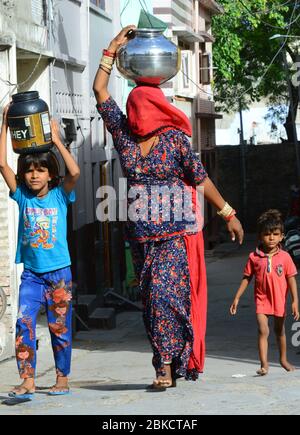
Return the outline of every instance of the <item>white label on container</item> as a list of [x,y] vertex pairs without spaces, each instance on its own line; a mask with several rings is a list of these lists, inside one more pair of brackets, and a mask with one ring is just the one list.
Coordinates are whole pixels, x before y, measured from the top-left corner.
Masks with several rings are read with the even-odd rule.
[[48,113],[44,113],[40,115],[42,116],[41,117],[44,133],[45,135],[50,133],[51,131],[50,126],[50,122]]

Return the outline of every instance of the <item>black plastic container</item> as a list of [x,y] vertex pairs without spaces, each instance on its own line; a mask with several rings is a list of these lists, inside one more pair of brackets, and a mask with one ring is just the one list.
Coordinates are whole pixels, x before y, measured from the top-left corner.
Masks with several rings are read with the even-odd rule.
[[39,93],[36,91],[30,91],[12,95],[12,102],[9,108],[7,116],[11,137],[14,152],[21,154],[25,154],[39,152],[45,152],[50,150],[52,146],[49,111],[48,106],[45,101],[39,98]]

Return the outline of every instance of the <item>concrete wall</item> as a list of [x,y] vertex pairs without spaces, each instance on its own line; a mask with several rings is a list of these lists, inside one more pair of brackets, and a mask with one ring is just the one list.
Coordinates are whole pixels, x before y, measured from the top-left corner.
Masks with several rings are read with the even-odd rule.
[[[17,268],[14,263],[14,259],[16,242],[16,234],[17,212],[8,196],[8,189],[2,177],[0,177],[0,284],[7,296],[7,308],[5,313],[0,322],[0,361],[9,357],[14,353],[14,340],[15,322],[17,307],[17,289],[18,273]],[[14,84],[16,80],[15,53],[15,46],[0,52],[0,70],[2,79],[11,80]],[[0,82],[0,95],[1,103],[0,107],[1,121],[2,123],[2,110],[9,101],[9,88],[4,82]],[[16,159],[14,155],[9,140],[7,150],[9,164],[14,168]]]
[[[281,138],[287,139],[286,131],[282,123],[277,123],[277,130],[272,132],[272,121],[265,118],[268,113],[268,106],[267,101],[263,100],[252,104],[249,108],[249,110],[243,110],[243,116],[244,138],[249,145],[253,140],[255,144],[268,144],[281,143]],[[228,114],[223,114],[223,119],[216,121],[216,145],[225,145],[229,144],[234,145],[238,145],[240,141],[240,136],[238,131],[240,128],[240,113],[232,113]],[[298,137],[300,137],[300,118],[299,116],[298,133]],[[287,107],[282,106],[283,109],[287,112]]]
[[233,147],[229,146],[221,146],[216,148],[218,172],[218,186],[225,199],[237,210],[240,217],[244,210],[245,217],[244,224],[246,231],[252,232],[256,232],[256,221],[260,214],[270,208],[277,208],[285,214],[288,210],[289,204],[290,193],[289,189],[292,184],[298,184],[297,180],[295,160],[295,151],[293,145],[279,144],[273,145],[247,146],[246,151],[246,195],[247,205],[245,210],[242,209],[242,198],[243,200],[241,169],[240,154],[240,146]]
[[[32,0],[7,0],[4,2],[0,2],[0,39],[4,36],[11,37],[17,41],[19,47],[30,49],[38,52],[42,50],[47,50],[48,46],[47,30],[44,25],[37,24],[33,11]],[[42,5],[43,0],[39,0]]]
[[[95,109],[95,100],[92,94],[92,82],[99,63],[101,51],[119,29],[119,0],[114,0],[113,9],[111,2],[106,2],[108,7],[106,11],[89,4],[89,0],[8,0],[0,3],[0,77],[17,84],[26,80],[26,84],[17,90],[22,91],[36,89],[48,104],[52,115],[60,121],[63,117],[74,119],[79,128],[77,139],[72,145],[72,153],[81,166],[82,176],[78,185],[77,202],[69,216],[69,229],[77,231],[70,234],[71,247],[75,253],[74,266],[88,288],[92,286],[94,277],[87,265],[92,262],[103,262],[102,258],[94,259],[94,248],[95,242],[93,230],[95,218],[95,206],[94,183],[98,188],[100,181],[93,182],[94,167],[101,161],[113,160],[117,157],[111,149],[111,140],[105,141],[103,124]],[[8,297],[8,307],[4,317],[0,320],[0,360],[12,356],[14,352],[15,319],[17,314],[19,277],[23,267],[14,264],[18,218],[18,210],[14,203],[9,199],[6,185],[1,178],[0,183],[0,285],[5,291]],[[9,87],[0,80],[0,115],[11,94],[17,92],[16,87]],[[111,88],[116,99],[121,102],[120,78],[114,76],[111,80]],[[16,170],[17,155],[13,153],[9,142],[8,147],[8,163]],[[47,6],[43,17],[40,8],[43,4]]]

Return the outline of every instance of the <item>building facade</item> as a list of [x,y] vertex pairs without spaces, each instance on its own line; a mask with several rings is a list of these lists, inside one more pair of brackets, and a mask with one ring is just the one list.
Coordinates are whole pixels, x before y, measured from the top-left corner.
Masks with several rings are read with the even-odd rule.
[[[102,50],[119,29],[120,25],[119,1],[99,0],[8,0],[0,3],[0,107],[1,113],[13,93],[31,90],[39,90],[40,97],[47,102],[52,116],[59,121],[62,133],[71,153],[79,163],[82,174],[76,189],[77,200],[69,213],[69,243],[73,264],[73,275],[80,293],[101,294],[106,287],[120,288],[123,278],[120,274],[124,268],[118,266],[122,259],[121,230],[117,224],[102,223],[98,221],[95,211],[97,206],[96,192],[102,183],[116,185],[120,175],[117,158],[110,138],[106,133],[102,121],[96,111],[92,88],[93,79],[97,70]],[[17,314],[19,277],[23,266],[15,266],[14,261],[17,235],[18,211],[14,203],[9,199],[8,189],[0,176],[0,284],[7,296],[7,308],[5,314],[0,321],[0,360],[11,356],[14,352],[15,321]],[[115,75],[111,80],[111,93],[121,105],[121,78]],[[16,170],[17,156],[8,144],[8,162]],[[63,176],[65,169],[62,163],[61,172]]]
[[[34,89],[39,91],[41,98],[50,101],[50,86],[48,70],[48,60],[50,55],[45,17],[45,12],[40,2],[25,0],[21,2],[10,0],[0,4],[0,113],[9,101],[10,96],[18,91]],[[0,359],[5,359],[14,353],[15,322],[17,314],[19,275],[23,267],[14,265],[14,260],[17,236],[18,214],[17,206],[8,198],[8,190],[1,176],[0,178],[0,232],[1,236],[0,261],[0,285],[4,290],[7,296],[7,309],[0,322]],[[16,170],[17,157],[13,152],[9,142],[8,147],[8,162]]]

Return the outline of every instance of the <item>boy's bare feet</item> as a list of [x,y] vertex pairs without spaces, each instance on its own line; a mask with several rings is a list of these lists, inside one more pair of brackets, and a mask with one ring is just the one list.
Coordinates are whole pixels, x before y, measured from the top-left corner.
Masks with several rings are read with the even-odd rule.
[[295,371],[295,367],[290,364],[287,360],[281,360],[280,363],[283,368],[287,371],[290,372]]
[[257,371],[256,373],[260,376],[266,376],[268,373],[269,368],[267,365],[266,367],[262,367],[258,370]]
[[65,394],[69,393],[68,377],[61,376],[57,376],[56,383],[56,384],[51,387],[49,392],[50,396],[51,394],[54,395]]
[[35,392],[35,383],[34,378],[26,378],[21,385],[14,388],[13,389],[11,392],[11,394],[13,394],[17,396],[19,395],[30,394],[34,394]]

